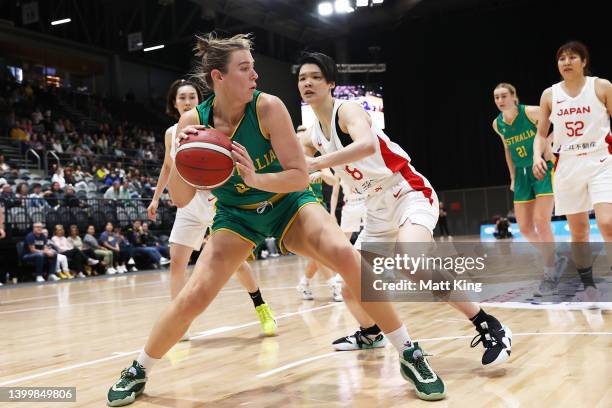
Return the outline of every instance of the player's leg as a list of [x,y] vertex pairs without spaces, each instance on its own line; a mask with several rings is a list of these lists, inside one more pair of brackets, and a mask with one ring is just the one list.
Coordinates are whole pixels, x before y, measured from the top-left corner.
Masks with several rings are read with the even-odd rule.
[[240,266],[236,274],[240,283],[247,291],[254,305],[263,333],[267,336],[272,336],[276,333],[277,325],[272,311],[268,304],[264,301],[258,284],[254,277],[253,272],[249,264],[245,261]]
[[[305,205],[299,212],[284,237],[283,243],[290,251],[315,259],[341,275],[353,296],[360,296],[361,288],[361,262],[359,254],[350,244],[336,223],[322,207],[315,205]],[[423,352],[417,343],[412,344],[406,328],[389,302],[366,302],[362,304],[367,314],[371,316],[383,330],[388,338],[401,355],[401,372],[404,378],[412,382],[415,386],[419,397],[423,399],[440,399],[445,397],[445,387],[441,379],[433,372],[426,359]]]
[[187,270],[189,260],[193,251],[192,247],[177,243],[171,243],[170,250],[171,261],[170,268],[170,283],[171,299],[174,299],[185,285],[188,277]]
[[[493,365],[501,363],[505,361],[509,358],[511,352],[512,332],[507,326],[503,325],[493,316],[486,313],[477,303],[468,301],[449,301],[448,304],[464,314],[474,325],[479,334],[476,336],[477,342],[472,341],[472,347],[474,347],[480,342],[484,343],[485,351],[481,360],[483,365]],[[415,213],[409,215],[414,222],[421,222],[422,224],[411,223],[409,219],[400,228],[399,233],[398,242],[403,243],[427,243],[433,241],[433,226],[426,227],[428,220],[424,218],[426,213],[424,211],[419,214]]]
[[534,243],[539,243],[539,238],[535,228],[534,219],[534,214],[535,200],[536,199],[524,202],[514,202],[514,207],[516,219],[518,225],[521,233],[529,242]]
[[183,289],[163,312],[152,329],[144,349],[132,365],[122,372],[121,378],[109,390],[107,403],[112,406],[120,406],[132,403],[136,397],[142,393],[147,379],[146,376],[156,362],[164,356],[171,347],[175,345],[188,328],[193,320],[206,309],[231,276],[252,251],[253,246],[235,234],[227,231],[218,231],[209,240],[198,260],[191,276]]

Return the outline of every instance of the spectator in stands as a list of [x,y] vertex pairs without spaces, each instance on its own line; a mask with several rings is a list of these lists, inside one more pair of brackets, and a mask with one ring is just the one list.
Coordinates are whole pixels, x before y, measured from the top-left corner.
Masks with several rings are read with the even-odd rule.
[[97,270],[90,267],[85,266],[85,272],[88,276],[92,275],[97,276],[99,271],[100,273],[104,273],[107,265],[108,265],[104,259],[104,256],[96,254],[94,249],[81,239],[79,234],[79,230],[76,224],[70,225],[68,241],[77,249],[81,251],[90,259],[100,261],[95,265],[94,265]]
[[144,256],[148,257],[154,269],[159,268],[160,265],[165,265],[171,262],[170,260],[162,256],[155,246],[147,246],[147,238],[143,231],[142,225],[140,220],[135,220],[133,223],[132,229],[129,233],[128,237],[133,249],[133,255],[137,257],[140,256]]
[[[162,259],[170,259],[170,253],[169,248],[167,244],[161,242],[160,238],[153,232],[149,230],[149,223],[143,220],[142,225],[142,237],[147,246],[156,248],[162,257]],[[163,266],[164,262],[160,261]]]
[[32,114],[32,120],[34,125],[36,125],[40,124],[43,120],[43,115],[41,112],[40,107],[36,107],[36,108]]
[[8,209],[20,204],[16,197],[14,193],[10,184],[6,183],[2,186],[2,190],[0,193],[0,201],[3,202],[4,208]]
[[86,158],[83,155],[83,148],[80,147],[75,149],[74,156],[72,160],[72,161],[77,167],[80,166],[87,166],[88,163]]
[[127,260],[127,265],[131,266],[130,271],[134,272],[139,270],[135,267],[135,261],[133,257],[133,247],[131,243],[127,237],[124,234],[121,227],[115,225],[114,232],[116,237],[118,241],[121,253],[125,254]]
[[117,162],[116,165],[115,169],[115,173],[122,179],[123,179],[126,177],[126,173],[124,168],[123,167],[123,163],[121,162]]
[[35,274],[36,278],[36,282],[44,282],[45,280],[43,276],[45,264],[47,267],[47,271],[48,275],[55,275],[56,269],[56,251],[50,250],[47,244],[47,238],[42,234],[43,224],[38,222],[33,224],[33,231],[27,234],[25,238],[25,253],[22,260],[25,264],[33,264],[36,269]]
[[59,119],[55,122],[54,127],[54,133],[61,135],[63,135],[66,131],[63,120],[61,119]]
[[15,206],[20,206],[24,208],[28,207],[28,184],[24,182],[17,184],[15,196],[16,197]]
[[114,172],[110,172],[106,177],[104,181],[105,184],[109,186],[111,186],[115,180],[121,182],[121,178]]
[[[71,279],[75,278],[75,274],[70,271],[67,256],[59,253],[58,249],[55,245],[51,239],[46,242],[50,249],[56,252],[57,261],[56,262],[56,275],[48,275],[51,280],[67,279]],[[42,231],[45,238],[49,239],[49,234],[47,229],[44,227]],[[59,278],[56,277],[59,276]]]
[[55,231],[52,240],[59,253],[67,257],[70,265],[71,265],[73,270],[77,271],[77,277],[84,278],[85,265],[97,265],[99,261],[88,257],[80,250],[74,247],[74,245],[66,238],[64,229],[62,225],[59,224],[55,226]]
[[113,266],[113,251],[108,249],[101,246],[98,241],[95,237],[95,228],[93,225],[89,225],[86,233],[83,239],[84,245],[85,246],[92,250],[97,257],[102,257],[103,261],[108,267],[106,271],[107,274],[114,274],[118,272]]
[[32,193],[27,197],[29,198],[28,202],[29,208],[46,208],[50,207],[49,203],[45,200],[44,195],[41,190],[41,183],[34,183],[32,186]]
[[64,152],[63,147],[60,142],[60,141],[52,137],[49,142],[51,143],[51,149],[55,151],[55,152],[62,153]]
[[109,173],[109,170],[103,165],[99,167],[98,167],[96,171],[95,170],[95,175],[98,179],[100,181],[105,181],[106,178]]
[[46,199],[50,206],[54,207],[59,206],[61,201],[63,200],[64,194],[60,185],[58,181],[52,183],[50,190],[44,193]]
[[10,171],[10,169],[11,169],[9,164],[5,162],[5,156],[1,154],[0,155],[0,172],[1,172],[5,173]]
[[9,134],[10,138],[17,141],[26,142],[29,140],[29,136],[25,131],[21,120],[16,120],[15,125],[10,131]]
[[55,170],[53,175],[51,181],[55,183],[55,182],[59,183],[60,190],[61,189],[65,188],[66,183],[63,172],[63,168],[60,166],[55,166]]
[[110,188],[108,188],[104,194],[104,199],[118,200],[129,199],[129,195],[128,192],[122,189],[120,184],[120,180],[116,179]]
[[126,260],[130,258],[129,253],[124,252],[122,253],[120,248],[119,241],[113,230],[113,224],[109,222],[105,225],[105,230],[100,236],[100,242],[103,247],[113,252],[113,265],[115,268],[117,273],[121,274],[127,272]]
[[126,156],[125,152],[122,149],[122,145],[121,141],[117,141],[114,148],[114,153],[115,157],[120,158],[125,158]]
[[134,198],[140,198],[140,194],[138,193],[136,189],[135,189],[130,185],[130,181],[126,178],[127,179],[124,179],[121,185],[121,194],[123,194],[133,199]]
[[64,198],[63,201],[63,205],[67,207],[83,207],[86,205],[75,195],[75,191],[74,189],[71,185],[67,185],[65,188]]
[[76,181],[73,174],[73,170],[71,166],[68,166],[64,168],[64,175],[65,185],[75,185]]

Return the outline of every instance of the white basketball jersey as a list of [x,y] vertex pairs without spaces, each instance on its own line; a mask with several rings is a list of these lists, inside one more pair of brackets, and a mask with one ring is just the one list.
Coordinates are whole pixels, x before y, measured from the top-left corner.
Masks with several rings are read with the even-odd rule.
[[176,155],[176,134],[178,123],[175,123],[172,127],[171,147],[170,152],[170,156],[174,162]]
[[344,205],[356,205],[365,201],[366,195],[364,194],[360,194],[352,190],[351,187],[341,180],[340,183],[342,188],[344,201]]
[[596,95],[595,88],[596,77],[586,77],[586,81],[580,93],[574,98],[569,97],[562,87],[561,83],[553,84],[552,89],[552,110],[549,118],[554,127],[554,140],[553,149],[554,153],[573,154],[579,154],[591,152],[606,147],[605,138],[610,132],[610,118],[606,108]]
[[[200,208],[212,206],[216,200],[211,198],[215,197],[207,190],[196,190],[194,197],[188,206],[200,206]],[[171,141],[170,156],[174,162],[176,155],[176,138],[177,124],[172,125],[172,134]]]
[[[349,188],[352,193],[363,195],[378,193],[395,184],[403,177],[409,184],[413,190],[420,191],[431,201],[432,189],[427,180],[410,165],[410,157],[400,146],[390,140],[388,136],[372,122],[370,135],[375,142],[376,150],[374,154],[350,164],[336,167],[334,171]],[[314,123],[311,134],[312,143],[322,154],[326,154],[338,151],[344,148],[337,130],[337,119],[338,109],[345,103],[354,103],[335,99],[330,125],[331,135],[329,141],[325,136],[318,121]],[[351,142],[344,137],[346,145]]]

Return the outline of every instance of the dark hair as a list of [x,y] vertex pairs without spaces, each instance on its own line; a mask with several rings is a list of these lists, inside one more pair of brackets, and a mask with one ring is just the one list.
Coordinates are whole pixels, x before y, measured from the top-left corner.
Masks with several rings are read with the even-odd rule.
[[330,57],[325,54],[316,52],[303,52],[298,60],[298,69],[297,71],[298,75],[303,65],[308,64],[313,64],[318,66],[327,82],[329,83],[336,82],[337,74],[337,70],[335,61]]
[[175,106],[175,101],[177,93],[179,88],[183,86],[192,86],[196,91],[198,99],[198,102],[202,102],[202,93],[200,88],[193,82],[189,80],[182,79],[178,79],[172,83],[168,91],[166,101],[166,114],[176,119],[180,119],[180,111],[179,113]]
[[209,33],[205,35],[196,35],[195,55],[201,59],[195,73],[194,72],[193,78],[199,81],[209,90],[213,90],[213,81],[211,75],[212,70],[217,69],[223,73],[227,73],[227,67],[231,53],[238,50],[251,50],[253,46],[253,38],[252,34],[241,34],[235,35],[229,38],[218,38],[216,33]]
[[579,41],[571,41],[564,44],[557,50],[556,57],[556,61],[558,61],[563,53],[568,51],[576,54],[580,56],[581,60],[585,61],[584,74],[589,76],[590,72],[590,57],[588,49],[585,44]]

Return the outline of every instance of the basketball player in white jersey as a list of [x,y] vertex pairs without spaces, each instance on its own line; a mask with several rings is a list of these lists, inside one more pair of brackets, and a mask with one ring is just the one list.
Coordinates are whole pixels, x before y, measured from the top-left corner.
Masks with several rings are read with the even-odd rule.
[[[543,178],[546,164],[542,156],[546,146],[546,136],[552,123],[554,128],[553,151],[558,154],[554,180],[555,214],[567,216],[572,242],[581,243],[589,242],[590,229],[588,211],[594,209],[598,227],[605,242],[612,242],[612,135],[610,131],[610,116],[612,112],[612,85],[609,80],[588,76],[589,54],[585,45],[577,41],[572,41],[561,46],[555,55],[562,81],[545,90],[541,97],[540,105],[541,113],[533,151],[533,172],[536,177]],[[585,244],[572,247],[573,254],[584,288],[585,299],[596,299],[597,290],[593,279],[589,248]]]
[[[388,138],[381,129],[377,128],[365,110],[358,104],[332,98],[336,77],[336,64],[329,56],[319,53],[304,53],[298,64],[298,86],[302,99],[311,106],[318,120],[310,129],[310,136],[302,146],[307,156],[307,163],[311,171],[330,167],[335,169],[338,176],[355,192],[366,196],[367,222],[355,245],[359,250],[362,242],[406,242],[423,243],[433,241],[433,231],[438,219],[438,200],[435,192],[427,180],[414,169],[406,152]],[[484,366],[498,364],[510,358],[512,332],[494,317],[484,312],[475,302],[448,302],[471,320],[479,334],[472,343],[473,347],[482,341],[485,351],[481,361]],[[334,345],[337,349],[348,350],[381,347],[384,341],[380,330],[349,291],[344,290],[343,295],[347,305],[362,327],[355,334],[337,340]],[[312,157],[317,149],[322,156]]]
[[[314,300],[310,283],[317,271],[320,271],[331,291],[332,299],[337,302],[343,302],[341,284],[335,277],[333,271],[324,265],[311,259],[310,259],[296,289],[302,296],[303,300]],[[310,186],[320,204],[327,209],[327,206],[324,200],[323,193],[323,182],[333,187],[332,190],[329,212],[335,219],[335,214],[339,191],[339,182],[337,177],[328,169],[322,169],[321,171],[317,171],[309,175],[310,181]],[[296,134],[299,140],[306,135],[306,126],[300,125],[296,130]]]
[[[206,232],[212,222],[214,214],[214,196],[206,191],[198,191],[188,206],[178,209],[169,240],[171,244],[170,250],[171,256],[170,275],[171,298],[174,299],[184,286],[187,279],[187,266],[192,253],[201,249]],[[253,302],[264,334],[268,336],[274,335],[276,331],[276,323],[270,307],[264,302],[250,266],[244,261],[236,273],[241,284],[249,293]],[[183,114],[196,107],[202,99],[199,88],[190,81],[181,79],[174,82],[169,89],[167,100],[166,113],[177,119]],[[167,129],[165,136],[166,153],[153,198],[148,208],[148,218],[155,222],[160,197],[168,182],[169,175],[176,153],[175,132],[176,134],[176,124]],[[190,340],[188,331],[181,340]]]

